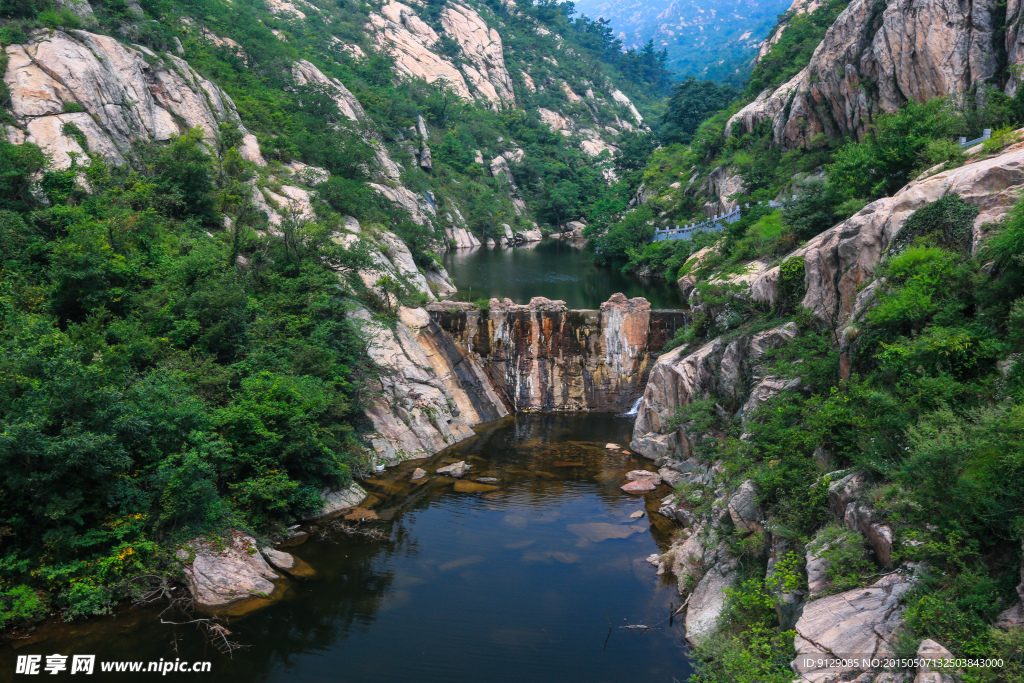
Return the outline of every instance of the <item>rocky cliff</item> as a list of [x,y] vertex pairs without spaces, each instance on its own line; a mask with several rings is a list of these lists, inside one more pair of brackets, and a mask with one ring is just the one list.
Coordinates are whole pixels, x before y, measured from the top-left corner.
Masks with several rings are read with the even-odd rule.
[[8,127],[8,135],[12,142],[32,141],[50,155],[54,169],[69,168],[72,154],[86,162],[86,151],[97,152],[111,164],[125,164],[133,142],[138,139],[164,141],[197,127],[210,139],[216,137],[221,123],[236,127],[244,137],[239,150],[247,160],[264,165],[255,137],[246,131],[230,98],[218,87],[193,70],[188,63],[171,54],[158,55],[142,46],[129,47],[110,37],[82,31],[36,31],[27,44],[6,46],[8,62],[4,80],[11,90],[11,109],[20,127]]
[[[955,3],[942,0],[891,0],[881,3],[871,0],[853,0],[837,19],[815,51],[808,65],[788,82],[771,91],[765,91],[730,119],[728,127],[734,135],[748,132],[764,120],[772,121],[773,142],[785,149],[809,146],[815,136],[862,138],[873,117],[882,112],[893,112],[908,100],[922,101],[949,94],[964,93],[978,85],[992,82],[999,87],[1003,65],[999,61],[999,53],[1008,53],[1011,67],[1024,58],[1018,45],[1019,4],[1011,8],[992,0]],[[1011,95],[1017,87],[1017,77],[1011,77],[1005,87]],[[1002,26],[1014,27],[1004,33]]]
[[[785,529],[777,528],[757,505],[760,495],[749,480],[741,485],[729,484],[722,462],[707,460],[708,446],[725,435],[680,417],[678,410],[699,401],[712,401],[716,414],[740,424],[739,444],[750,439],[746,421],[774,396],[802,390],[800,361],[789,363],[786,375],[762,362],[769,350],[783,348],[801,335],[792,321],[767,330],[716,337],[695,348],[679,348],[662,355],[654,365],[638,411],[631,449],[654,460],[665,480],[691,493],[665,498],[660,511],[682,528],[680,537],[665,555],[650,558],[661,573],[672,572],[689,598],[686,622],[690,642],[701,643],[712,633],[724,607],[721,589],[735,584],[738,558],[723,540],[733,534],[756,539],[769,555],[767,576],[770,580],[781,555],[793,547]],[[874,303],[877,267],[887,256],[886,249],[914,211],[953,193],[978,209],[971,241],[974,251],[1017,201],[1024,186],[1024,144],[1016,144],[987,157],[979,146],[965,165],[950,170],[932,169],[891,197],[876,201],[785,257],[803,259],[805,295],[801,304],[814,315],[821,329],[834,331],[834,345],[840,352],[839,377],[850,378],[850,362],[845,353],[865,324],[863,315]],[[783,628],[794,627],[797,658],[791,666],[802,681],[855,680],[862,667],[819,668],[812,660],[830,656],[878,656],[895,651],[908,595],[923,567],[905,561],[893,571],[895,547],[910,542],[907,530],[882,519],[864,476],[852,471],[833,471],[829,454],[821,446],[812,454],[821,478],[807,484],[808,496],[816,486],[826,486],[828,506],[836,524],[854,534],[882,573],[879,580],[852,590],[835,591],[825,578],[827,567],[821,548],[808,544],[805,566],[806,588],[777,594],[776,607]],[[773,304],[778,296],[779,266],[742,279],[750,299]],[[1020,604],[1015,604],[999,618],[1004,628],[1021,625]],[[887,681],[886,674],[864,673],[858,681]],[[691,307],[702,307],[698,294],[691,294]]]

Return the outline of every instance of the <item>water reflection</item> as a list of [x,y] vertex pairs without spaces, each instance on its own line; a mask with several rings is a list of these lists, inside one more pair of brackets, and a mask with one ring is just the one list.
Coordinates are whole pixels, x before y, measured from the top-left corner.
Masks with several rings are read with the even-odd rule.
[[614,293],[621,292],[628,297],[644,296],[656,308],[681,308],[685,303],[674,283],[663,280],[625,275],[618,270],[597,267],[582,249],[564,240],[549,239],[516,247],[481,247],[448,251],[444,257],[444,264],[459,291],[456,298],[467,301],[494,297],[511,299],[517,303],[527,303],[536,296],[565,300],[571,309],[596,309]]
[[[309,542],[294,551],[318,571],[315,579],[291,582],[284,600],[264,610],[228,623],[233,639],[248,646],[229,659],[219,655],[192,626],[161,627],[153,610],[135,610],[119,617],[43,628],[36,638],[0,652],[0,673],[11,681],[15,653],[93,653],[106,660],[208,659],[214,661],[214,675],[170,675],[171,680],[298,681],[657,681],[686,680],[690,672],[681,645],[681,631],[664,623],[675,593],[642,559],[668,541],[647,519],[630,519],[633,511],[656,508],[664,490],[655,491],[648,501],[621,492],[624,472],[647,464],[606,444],[626,442],[632,422],[608,415],[520,415],[487,426],[478,436],[427,461],[410,462],[366,483],[380,501],[376,508],[392,538],[386,543],[343,537],[337,543]],[[462,459],[472,466],[466,481],[494,477],[498,488],[482,492],[458,492],[452,479],[432,475],[437,468]],[[637,633],[610,627],[636,623],[660,624],[653,632]],[[413,484],[409,477],[417,464],[432,474],[425,484]]]

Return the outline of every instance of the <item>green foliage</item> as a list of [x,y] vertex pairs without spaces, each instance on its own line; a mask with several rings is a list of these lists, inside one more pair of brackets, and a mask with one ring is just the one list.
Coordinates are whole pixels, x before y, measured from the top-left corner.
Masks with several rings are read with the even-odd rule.
[[[7,584],[46,588],[68,618],[106,612],[125,592],[126,578],[168,569],[165,549],[196,534],[229,526],[265,533],[317,509],[322,489],[342,486],[360,461],[355,431],[362,411],[359,395],[367,371],[362,346],[339,298],[338,272],[353,273],[367,261],[331,242],[331,224],[282,222],[282,237],[256,238],[238,207],[234,229],[209,233],[201,225],[233,189],[244,172],[229,147],[222,162],[204,151],[197,132],[160,146],[137,148],[143,172],[109,169],[96,159],[84,171],[93,190],[61,191],[66,174],[47,173],[40,182],[52,205],[29,212],[28,199],[0,211],[0,240],[5,264],[0,272],[0,348],[6,368],[0,378],[0,514],[6,539],[0,577]],[[6,605],[12,623],[40,611],[26,593],[9,594]],[[33,197],[31,176],[13,197]]]
[[748,227],[742,237],[734,243],[730,252],[732,257],[739,261],[752,260],[787,252],[795,246],[792,232],[783,223],[782,212],[776,211],[760,217]]
[[17,212],[25,211],[34,206],[35,201],[30,192],[34,175],[44,168],[45,158],[41,150],[33,144],[15,145],[4,139],[0,139],[0,208]]
[[790,228],[798,240],[808,240],[826,230],[849,216],[843,206],[848,198],[847,194],[820,177],[810,177],[799,182],[796,187],[798,198],[786,204],[783,211],[783,220]]
[[805,261],[803,256],[793,256],[784,261],[780,266],[778,282],[778,308],[785,310],[795,310],[806,294],[806,284]]
[[811,545],[813,552],[825,561],[825,575],[832,584],[830,592],[837,593],[859,587],[877,571],[876,567],[870,559],[870,550],[863,535],[836,524],[831,524],[820,531]]
[[850,142],[835,152],[834,162],[828,168],[829,182],[848,191],[852,196],[872,198],[891,195],[909,181],[916,169],[920,168],[922,156],[933,139],[953,136],[957,130],[955,118],[951,115],[947,102],[941,99],[934,99],[922,104],[910,100],[896,113],[879,115],[872,123],[870,130],[861,143]]
[[868,313],[868,321],[874,326],[893,333],[908,333],[918,331],[936,314],[950,305],[949,299],[957,295],[970,280],[970,266],[957,255],[935,247],[917,246],[908,248],[884,263],[881,273],[888,281],[878,289],[878,305]]
[[721,681],[734,681],[744,683],[787,683],[793,678],[789,663],[795,655],[793,648],[794,631],[779,631],[774,622],[775,600],[766,589],[762,580],[756,578],[745,581],[737,588],[726,588],[726,607],[717,632],[694,650],[697,657],[696,671],[690,679],[691,683],[717,683]]
[[596,240],[597,260],[599,264],[609,264],[620,263],[629,259],[631,255],[644,248],[650,241],[654,234],[654,229],[650,222],[653,216],[652,211],[649,207],[643,206],[626,214],[622,220],[609,228],[606,234]]
[[958,194],[948,194],[936,201],[915,211],[907,220],[901,229],[893,238],[888,248],[889,254],[898,254],[921,237],[934,236],[936,244],[945,249],[967,253],[971,250],[973,238],[973,224],[979,208],[966,203]]
[[36,592],[26,585],[18,585],[0,593],[0,629],[28,624],[40,620],[45,614],[47,610],[45,601]]
[[987,625],[993,621],[999,610],[1001,592],[998,583],[980,561],[974,544],[955,534],[929,545],[928,551],[933,554],[942,553],[945,572],[941,574],[930,572],[924,576],[924,587],[910,596],[904,618],[907,625],[917,636],[931,638],[942,643],[959,657],[991,657],[992,645],[991,632]]
[[690,142],[701,124],[713,114],[722,109],[738,96],[738,91],[727,85],[720,86],[710,81],[698,81],[691,77],[686,77],[674,89],[661,120],[662,127],[660,137],[664,144],[680,143],[685,144]]

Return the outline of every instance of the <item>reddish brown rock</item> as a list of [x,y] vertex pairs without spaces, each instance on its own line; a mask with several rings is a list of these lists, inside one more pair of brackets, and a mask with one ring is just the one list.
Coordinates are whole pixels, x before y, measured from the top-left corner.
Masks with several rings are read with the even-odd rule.
[[620,487],[623,491],[630,493],[642,493],[652,491],[658,486],[650,480],[646,479],[639,480],[628,483]]

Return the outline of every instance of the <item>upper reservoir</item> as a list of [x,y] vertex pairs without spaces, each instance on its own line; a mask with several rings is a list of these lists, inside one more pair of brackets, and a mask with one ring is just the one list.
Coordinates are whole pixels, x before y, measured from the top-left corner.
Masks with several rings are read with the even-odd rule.
[[677,309],[686,305],[675,283],[664,280],[627,275],[618,270],[596,266],[585,251],[563,240],[547,239],[514,247],[482,247],[448,251],[444,257],[444,264],[459,291],[456,299],[466,301],[507,297],[516,303],[525,304],[533,297],[564,300],[570,309],[596,309],[614,293],[621,292],[629,298],[645,297],[655,309]]
[[[339,534],[289,549],[315,569],[315,579],[288,581],[284,599],[245,617],[224,620],[231,639],[244,647],[229,656],[220,654],[195,625],[161,625],[157,608],[123,610],[121,615],[69,623],[49,622],[28,639],[6,644],[0,652],[0,680],[16,680],[14,661],[17,654],[96,654],[98,671],[88,680],[185,680],[248,683],[507,682],[668,683],[687,680],[691,671],[684,652],[682,624],[669,621],[670,607],[679,601],[672,580],[661,580],[644,558],[667,547],[666,518],[649,514],[669,491],[664,485],[644,498],[620,491],[628,470],[650,467],[651,462],[607,445],[628,443],[632,420],[607,414],[522,414],[479,427],[477,435],[425,461],[409,462],[367,480],[368,502],[382,520],[371,525],[390,537],[382,542]],[[211,674],[102,674],[100,661],[156,661],[161,660],[212,661]],[[455,461],[467,461],[471,470],[461,481],[433,474],[437,468]],[[421,484],[409,481],[417,464],[430,474]],[[491,488],[475,482],[482,476],[498,479]],[[622,627],[648,625],[649,631]]]

